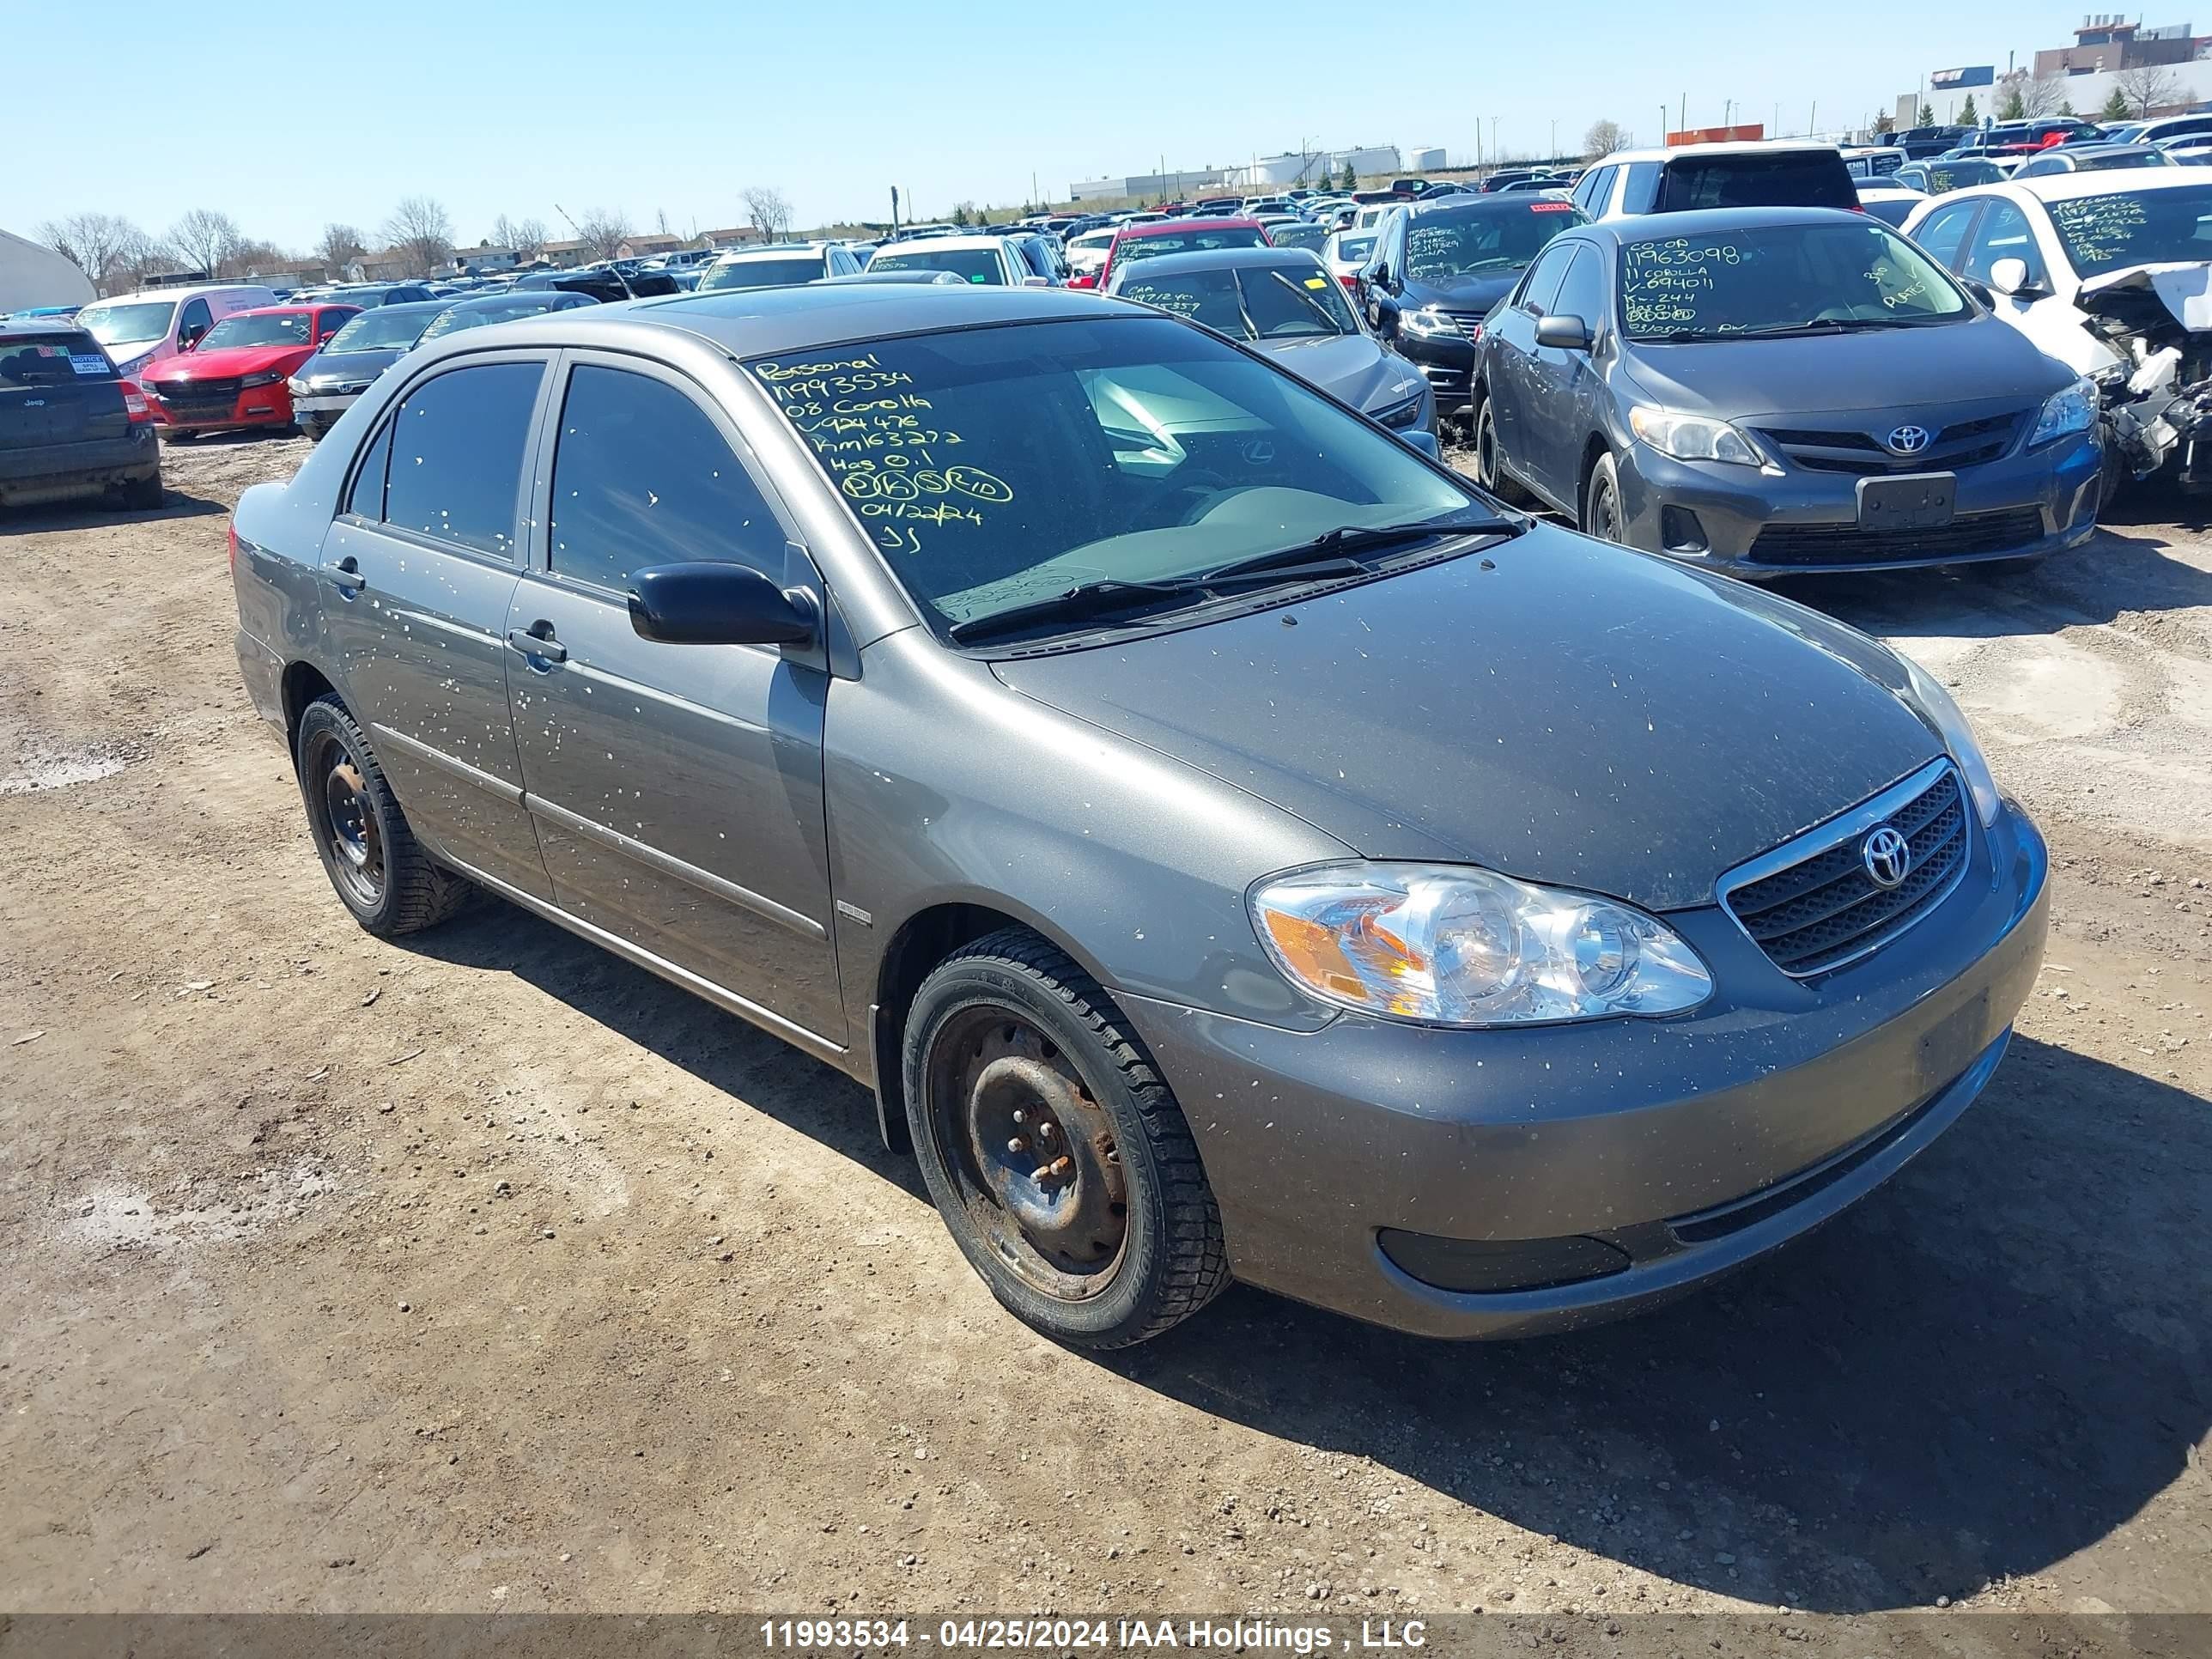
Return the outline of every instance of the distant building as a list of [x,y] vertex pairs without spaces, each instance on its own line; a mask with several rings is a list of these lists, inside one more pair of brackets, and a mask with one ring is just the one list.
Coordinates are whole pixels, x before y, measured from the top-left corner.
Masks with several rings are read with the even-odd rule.
[[2194,36],[2192,24],[2184,23],[2146,28],[2118,14],[2085,15],[2073,46],[2038,51],[2032,72],[2038,78],[2053,75],[2078,76],[2189,63],[2202,56],[2212,40]]
[[542,258],[548,263],[556,267],[571,268],[587,263],[591,256],[584,243],[576,240],[547,241],[542,250]]
[[615,248],[615,257],[622,258],[638,258],[664,254],[676,251],[684,245],[683,239],[667,233],[640,233],[624,238]]
[[1408,153],[1407,166],[1413,173],[1424,173],[1443,169],[1446,166],[1446,150],[1442,147],[1416,146]]
[[512,270],[519,262],[518,253],[511,248],[494,246],[487,242],[473,248],[456,249],[450,258],[455,274],[483,274]]
[[1372,177],[1401,172],[1401,153],[1395,146],[1370,146],[1337,151],[1283,154],[1255,158],[1247,164],[1107,178],[1073,182],[1069,187],[1070,201],[1165,200],[1215,190],[1260,192],[1303,185],[1315,187],[1340,180],[1348,162],[1357,175]]
[[713,250],[724,250],[765,240],[764,233],[758,227],[746,226],[715,229],[704,233],[701,240],[705,247]]
[[0,230],[0,314],[20,309],[89,303],[95,297],[93,283],[71,260],[53,249]]

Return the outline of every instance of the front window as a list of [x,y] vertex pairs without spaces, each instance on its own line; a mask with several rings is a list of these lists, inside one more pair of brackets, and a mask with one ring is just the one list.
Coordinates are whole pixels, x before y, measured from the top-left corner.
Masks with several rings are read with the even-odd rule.
[[2077,158],[2075,164],[2077,170],[2089,171],[2118,169],[2171,164],[2171,158],[2165,151],[2146,147],[2115,148],[2106,152]]
[[1963,160],[1930,163],[1928,171],[1929,190],[1931,194],[1942,194],[1958,190],[2000,181],[2007,176],[1995,163],[1980,161]]
[[262,313],[234,313],[217,322],[203,340],[199,348],[203,352],[240,347],[276,347],[304,346],[313,343],[313,314],[305,311]]
[[1265,234],[1256,227],[1228,227],[1158,234],[1123,239],[1115,258],[1120,263],[1180,253],[1269,246]]
[[1506,208],[1454,214],[1419,215],[1411,220],[1407,232],[1404,279],[1433,285],[1485,273],[1500,273],[1526,266],[1562,230],[1587,222],[1569,203],[1538,202]]
[[1179,271],[1152,277],[1137,272],[1115,288],[1116,296],[1181,315],[1231,337],[1249,341],[1338,336],[1359,331],[1339,285],[1316,267],[1244,267]]
[[423,331],[420,339],[426,342],[465,329],[536,315],[557,309],[568,308],[571,300],[582,303],[585,296],[572,296],[563,290],[534,292],[495,307],[455,307],[438,315]]
[[1664,341],[1818,332],[1946,322],[1970,314],[1968,301],[1949,278],[1916,247],[1884,227],[1863,221],[1747,228],[1690,238],[1655,238],[1626,244],[1621,253],[1620,275],[1625,331],[1632,340]]
[[379,308],[362,312],[346,322],[323,349],[328,353],[337,354],[379,350],[405,349],[415,344],[435,313]]
[[802,256],[749,258],[711,267],[701,278],[697,291],[735,290],[796,285],[811,282],[823,276],[824,265],[820,256],[810,254]]
[[1328,232],[1318,223],[1297,222],[1277,226],[1268,232],[1271,244],[1277,247],[1299,249],[1318,252],[1327,239]]
[[2069,262],[2085,277],[2127,266],[2164,262],[2202,263],[2212,258],[2212,184],[2190,185],[2170,189],[2133,191],[2050,202],[2045,206]]
[[112,348],[150,343],[166,338],[176,308],[174,301],[118,302],[87,307],[80,311],[76,320],[103,346]]
[[[973,638],[977,623],[1103,582],[1172,583],[1255,555],[1299,548],[1334,531],[1488,514],[1481,501],[1401,445],[1285,374],[1208,335],[1160,319],[1127,318],[1028,324],[918,336],[752,362],[749,367],[812,451],[898,579],[929,617]],[[1070,623],[1043,618],[1015,632],[1064,631]],[[1136,598],[1174,604],[1176,598],[1145,589]]]
[[949,248],[928,246],[926,243],[917,247],[880,251],[871,262],[871,270],[945,270],[973,284],[1004,285],[997,251],[991,247]]

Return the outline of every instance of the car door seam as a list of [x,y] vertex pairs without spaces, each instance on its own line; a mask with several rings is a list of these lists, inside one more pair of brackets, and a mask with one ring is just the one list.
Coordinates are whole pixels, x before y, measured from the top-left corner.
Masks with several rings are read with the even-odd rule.
[[506,804],[514,804],[524,799],[522,788],[381,722],[370,720],[370,731],[411,756],[439,767],[494,795]]

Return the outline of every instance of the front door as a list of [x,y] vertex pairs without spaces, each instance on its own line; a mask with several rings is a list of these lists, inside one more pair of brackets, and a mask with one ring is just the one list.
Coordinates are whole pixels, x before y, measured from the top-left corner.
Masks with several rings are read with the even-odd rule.
[[672,562],[725,561],[754,565],[783,585],[820,585],[754,472],[737,429],[702,390],[683,377],[626,359],[572,352],[551,454],[546,530],[509,614],[508,676],[527,796],[559,903],[574,915],[707,980],[805,1033],[842,1047],[847,1036],[830,939],[822,750],[826,673],[772,647],[668,644],[640,638],[630,624],[625,597],[634,570]]
[[[1516,446],[1531,470],[1526,481],[1546,495],[1579,511],[1580,466],[1589,438],[1596,429],[1595,408],[1598,378],[1592,351],[1532,344],[1526,362],[1527,392]],[[1609,330],[1610,311],[1605,258],[1595,246],[1578,246],[1555,295],[1549,300],[1549,315],[1580,317],[1595,338]]]
[[343,695],[362,724],[411,824],[438,852],[543,899],[552,896],[531,820],[521,802],[522,775],[509,719],[505,621],[520,575],[524,455],[548,365],[543,356],[502,354],[465,362],[414,386],[389,412],[359,460],[322,549],[323,614]]

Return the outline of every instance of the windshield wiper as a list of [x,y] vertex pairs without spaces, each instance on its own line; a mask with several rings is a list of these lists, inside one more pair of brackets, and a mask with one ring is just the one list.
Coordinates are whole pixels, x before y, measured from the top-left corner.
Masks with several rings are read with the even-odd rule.
[[1486,515],[1471,520],[1449,514],[1443,518],[1393,525],[1339,526],[1306,542],[1233,561],[1198,574],[1192,580],[1206,581],[1269,572],[1285,574],[1285,568],[1319,557],[1348,555],[1419,539],[1459,534],[1518,533],[1521,525]]
[[1047,622],[1087,620],[1118,613],[1139,613],[1152,609],[1171,608],[1177,600],[1206,599],[1218,591],[1249,586],[1364,574],[1368,567],[1349,557],[1313,559],[1308,549],[1299,548],[1297,560],[1285,567],[1274,563],[1275,555],[1261,556],[1270,561],[1265,567],[1200,573],[1186,577],[1157,580],[1103,579],[1080,584],[1062,592],[952,624],[946,631],[955,641],[967,643]]

